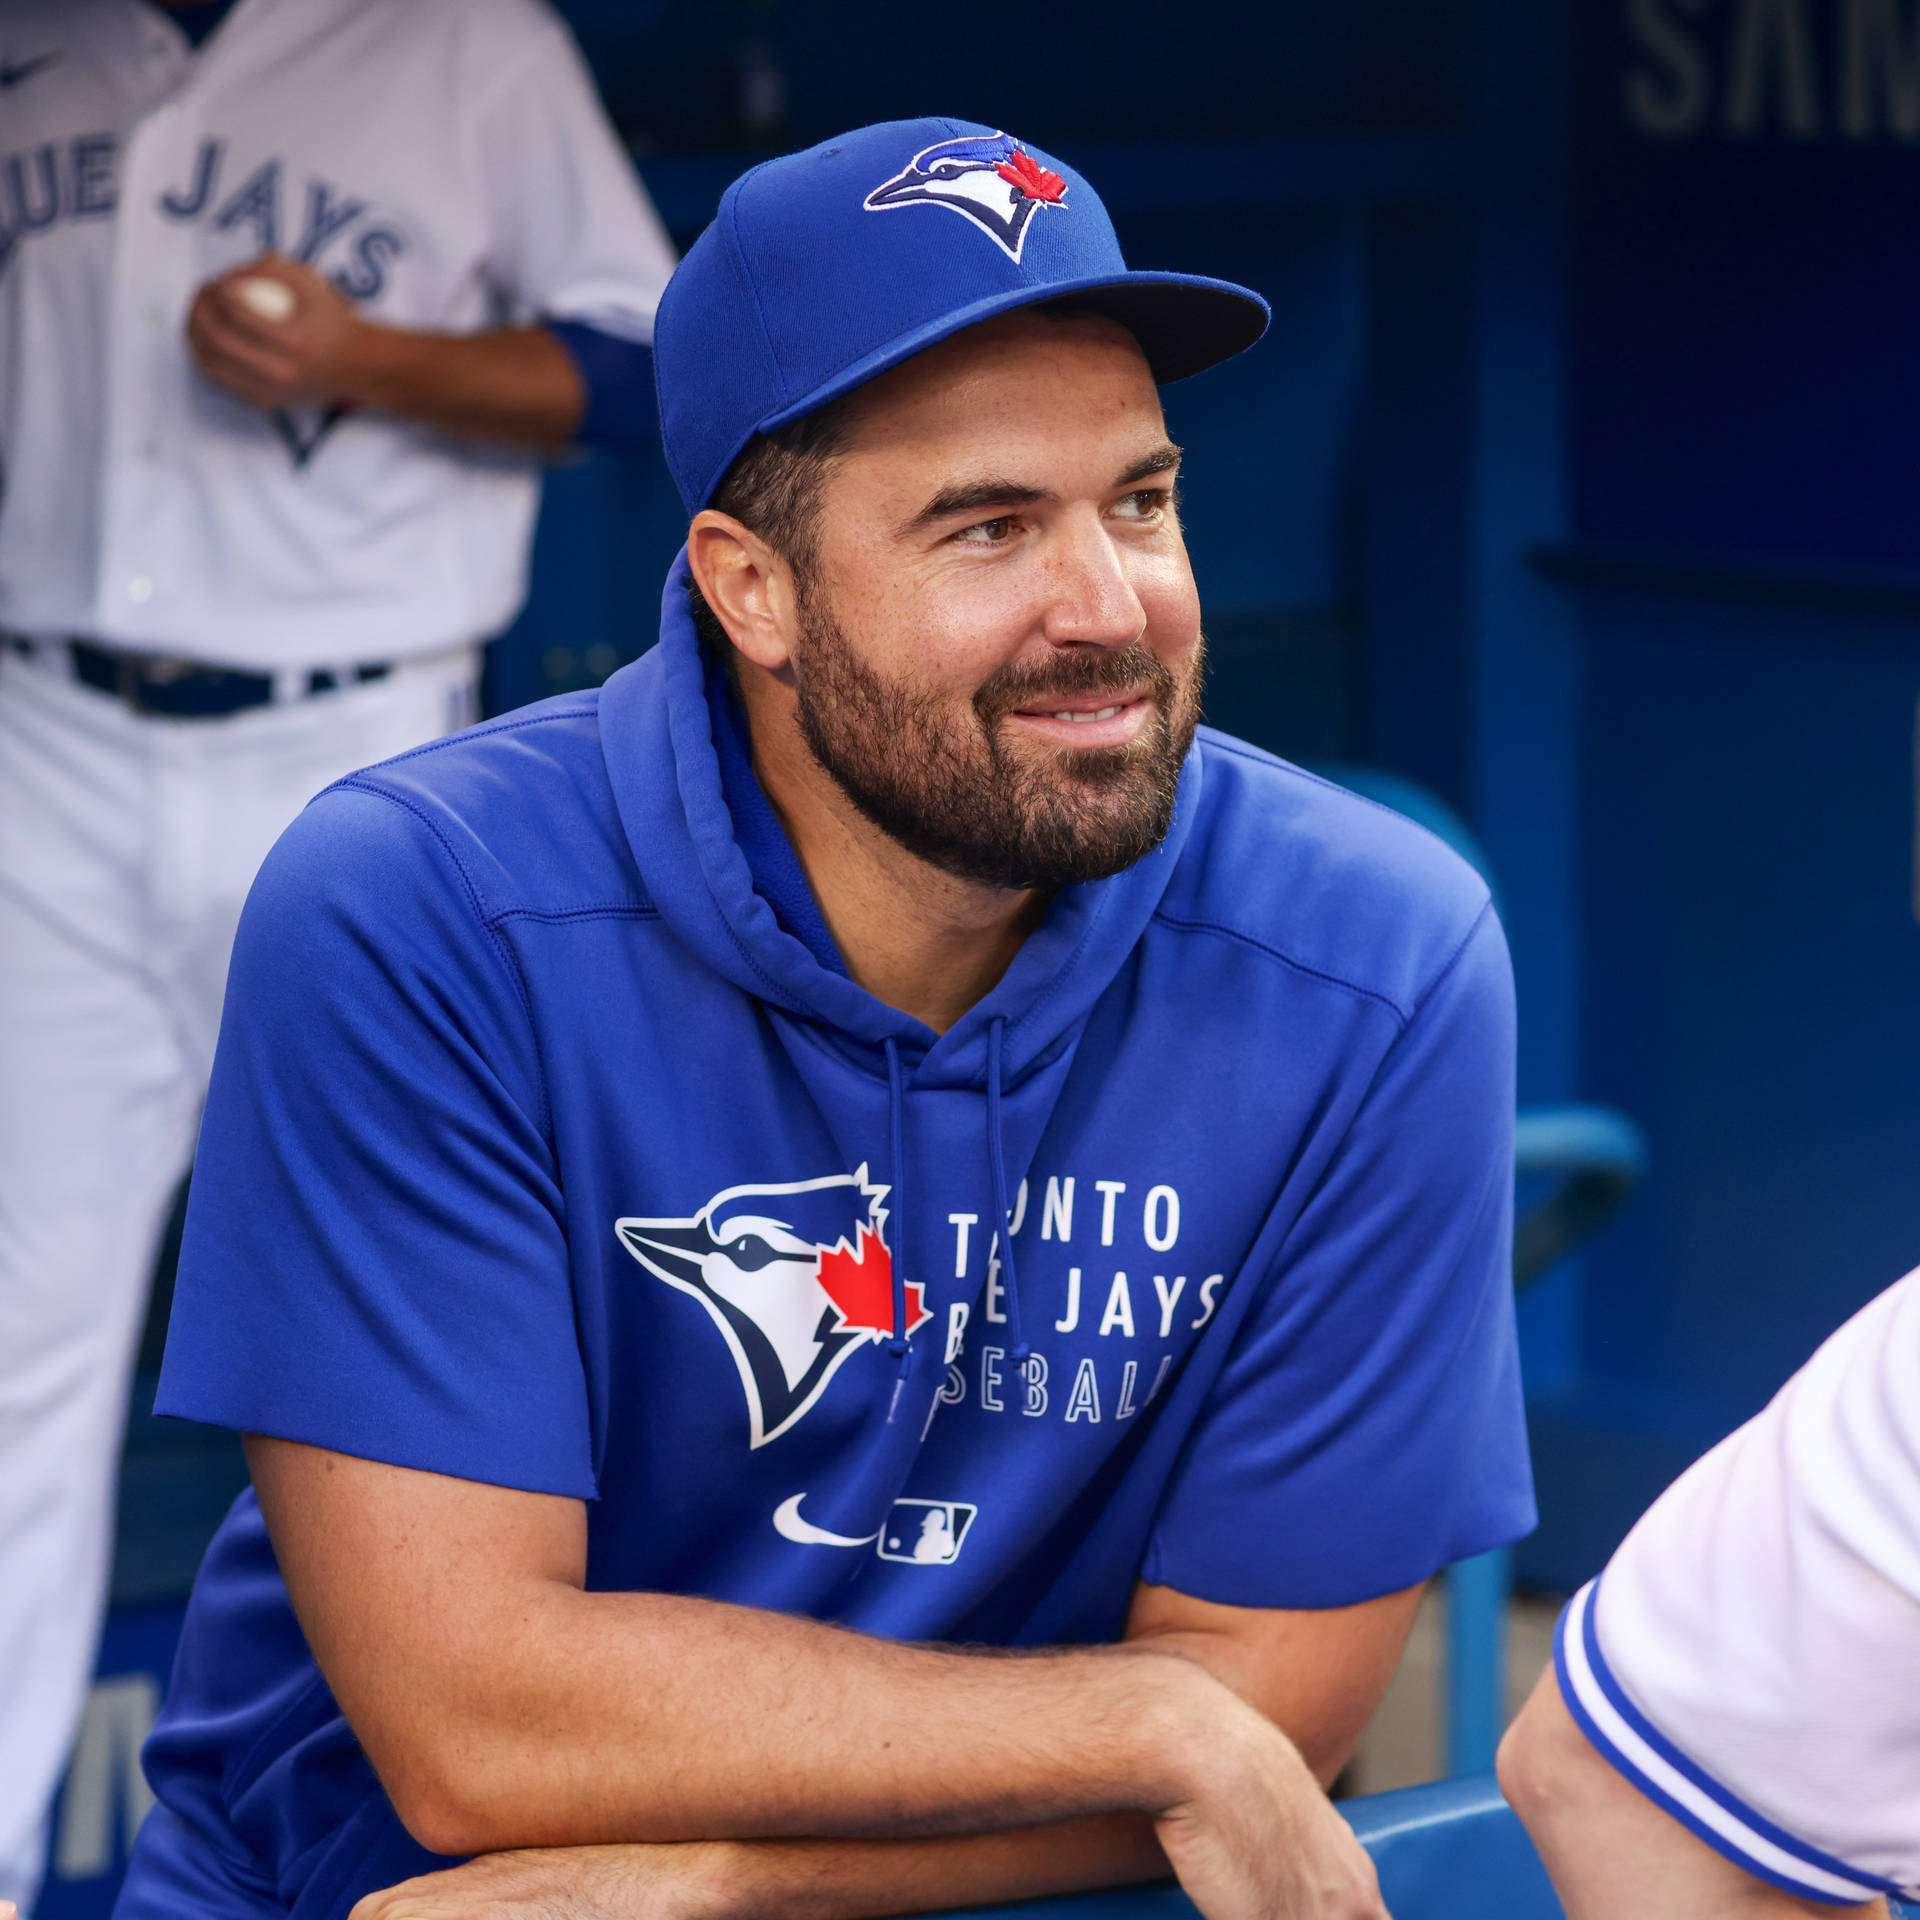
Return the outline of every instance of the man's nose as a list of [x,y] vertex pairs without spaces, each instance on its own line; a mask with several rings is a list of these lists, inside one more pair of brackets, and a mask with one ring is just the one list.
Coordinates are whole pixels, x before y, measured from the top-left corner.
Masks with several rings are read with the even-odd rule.
[[1049,542],[1047,592],[1043,631],[1048,641],[1058,646],[1095,645],[1118,649],[1141,640],[1147,625],[1145,610],[1129,578],[1122,555],[1096,512],[1066,516]]

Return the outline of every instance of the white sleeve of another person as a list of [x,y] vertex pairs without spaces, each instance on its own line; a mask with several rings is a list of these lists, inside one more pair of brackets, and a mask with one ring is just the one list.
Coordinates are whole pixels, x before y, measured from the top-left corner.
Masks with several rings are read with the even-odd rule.
[[1764,1879],[1829,1902],[1862,1901],[1877,1893],[1920,1894],[1920,1271],[1894,1285],[1833,1335],[1763,1412],[1695,1464],[1641,1519],[1599,1579],[1574,1598],[1561,1622],[1556,1659],[1568,1704],[1600,1750],[1644,1791],[1718,1849]]

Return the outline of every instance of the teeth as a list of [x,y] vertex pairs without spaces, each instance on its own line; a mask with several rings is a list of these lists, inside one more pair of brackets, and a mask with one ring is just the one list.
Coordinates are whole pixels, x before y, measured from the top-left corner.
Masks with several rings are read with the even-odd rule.
[[1094,712],[1059,712],[1048,717],[1077,724],[1103,721],[1116,716],[1122,709],[1119,704]]

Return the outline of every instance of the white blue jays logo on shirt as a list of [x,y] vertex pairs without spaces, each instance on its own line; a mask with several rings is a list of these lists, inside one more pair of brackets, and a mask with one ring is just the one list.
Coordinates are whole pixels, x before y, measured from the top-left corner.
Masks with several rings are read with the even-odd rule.
[[1067,184],[1059,174],[1041,166],[1005,133],[988,136],[968,136],[933,145],[921,151],[903,171],[873,190],[863,203],[865,210],[876,212],[924,204],[945,207],[967,218],[990,236],[1016,263],[1020,258],[1028,227],[1042,206],[1065,212]]
[[[805,1415],[856,1348],[890,1338],[894,1331],[893,1259],[884,1235],[888,1187],[871,1183],[864,1163],[855,1173],[795,1183],[733,1186],[717,1194],[691,1217],[653,1219],[628,1217],[614,1223],[621,1242],[648,1272],[701,1302],[728,1345],[747,1397],[752,1448],[778,1438]],[[904,1286],[907,1338],[932,1318],[920,1283]]]

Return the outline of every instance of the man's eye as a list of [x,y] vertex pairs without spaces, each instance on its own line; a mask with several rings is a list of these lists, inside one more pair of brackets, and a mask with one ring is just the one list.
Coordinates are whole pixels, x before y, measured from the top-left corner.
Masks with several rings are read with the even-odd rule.
[[986,546],[1005,543],[1013,534],[1016,524],[1014,516],[1002,516],[964,528],[953,537],[961,543]]
[[1166,489],[1154,488],[1140,490],[1123,497],[1116,507],[1123,517],[1144,520],[1152,519],[1171,504],[1171,495]]

